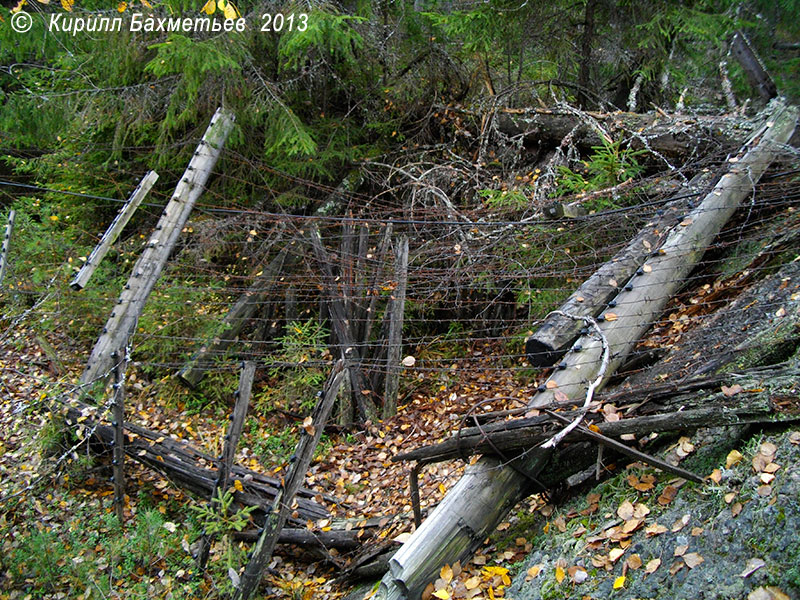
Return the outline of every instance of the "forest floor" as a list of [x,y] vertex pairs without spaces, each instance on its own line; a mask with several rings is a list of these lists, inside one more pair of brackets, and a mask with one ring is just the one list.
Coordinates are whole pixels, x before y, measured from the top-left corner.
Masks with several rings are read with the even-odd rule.
[[[626,597],[769,598],[798,598],[800,578],[792,568],[800,559],[792,532],[800,527],[796,498],[800,490],[800,435],[795,431],[765,431],[745,440],[739,432],[727,439],[716,430],[709,435],[678,438],[664,452],[688,456],[691,467],[710,482],[706,487],[685,484],[641,465],[616,466],[608,479],[593,488],[579,487],[559,495],[555,503],[534,495],[518,505],[467,564],[445,565],[429,591],[436,598],[607,598],[618,592]],[[0,600],[44,598],[220,598],[232,590],[231,579],[246,561],[247,545],[233,540],[234,529],[249,526],[241,512],[213,521],[203,511],[208,499],[191,497],[165,478],[133,461],[127,461],[127,498],[123,527],[113,514],[110,460],[93,456],[82,440],[66,433],[57,415],[61,397],[81,373],[81,354],[54,336],[46,342],[23,323],[0,338]],[[305,480],[308,488],[340,499],[340,504],[325,504],[334,518],[380,518],[375,536],[363,540],[363,550],[400,544],[414,528],[407,481],[410,465],[393,463],[393,454],[448,438],[471,409],[481,412],[522,407],[546,373],[523,369],[523,359],[496,358],[507,353],[490,344],[459,348],[460,358],[451,368],[407,382],[397,416],[350,433],[331,433],[321,446]],[[649,369],[641,383],[684,375],[741,340],[755,340],[751,353],[763,347],[759,332],[776,332],[786,322],[794,332],[799,316],[798,265],[794,248],[782,249],[770,274],[741,286],[742,278],[768,238],[725,274],[698,272],[688,287],[668,305],[664,318],[642,347],[674,348],[674,352]],[[169,379],[148,381],[133,363],[129,372],[128,416],[133,422],[218,456],[231,408],[222,401],[201,406],[188,401],[189,394]],[[330,553],[325,560],[302,549],[283,546],[270,563],[261,598],[341,598],[350,591],[354,582],[336,577],[360,556]],[[302,417],[276,410],[245,429],[236,462],[251,469],[278,475],[287,458],[269,460],[270,439],[283,446],[302,426]],[[462,461],[425,466],[420,479],[422,510],[435,506],[462,474]],[[221,530],[206,571],[199,575],[192,555],[202,528],[213,525]],[[795,231],[798,218],[790,208],[784,229],[772,228],[772,236]],[[327,519],[307,526],[321,532],[332,524]],[[754,360],[786,360],[758,355]]]

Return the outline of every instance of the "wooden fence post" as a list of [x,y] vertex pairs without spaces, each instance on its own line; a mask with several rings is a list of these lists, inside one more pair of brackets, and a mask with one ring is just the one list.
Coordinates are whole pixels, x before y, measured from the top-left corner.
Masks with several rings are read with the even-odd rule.
[[6,271],[8,260],[8,254],[10,239],[12,233],[15,220],[15,210],[10,210],[8,217],[7,224],[0,248],[0,287],[1,285]]
[[112,245],[116,240],[144,198],[150,190],[158,178],[158,174],[151,169],[140,182],[107,229],[94,249],[70,284],[71,288],[77,291],[82,290]]
[[111,354],[115,363],[114,368],[114,381],[113,386],[114,396],[112,413],[113,417],[112,425],[114,429],[114,440],[112,457],[115,512],[121,524],[124,523],[125,487],[124,462],[125,458],[124,445],[124,421],[125,373],[127,362],[127,352],[123,349],[121,353],[116,351]]
[[253,550],[249,561],[233,596],[233,600],[247,600],[257,587],[265,567],[271,557],[280,534],[289,514],[294,497],[303,483],[315,449],[322,435],[325,425],[331,414],[340,386],[344,380],[346,372],[343,359],[335,364],[327,383],[323,396],[317,404],[312,415],[312,425],[303,430],[283,485],[278,492],[272,511],[267,514],[265,525]]
[[[245,361],[242,366],[238,388],[235,394],[235,403],[229,428],[226,434],[223,449],[218,468],[218,476],[211,493],[210,504],[212,508],[218,500],[218,494],[227,490],[237,445],[242,432],[245,419],[248,409],[256,366],[253,361]],[[201,570],[205,568],[208,559],[213,536],[204,533],[201,537],[200,548],[198,552],[198,563]]]
[[403,236],[395,250],[395,277],[396,287],[393,292],[388,337],[387,366],[383,410],[383,419],[396,415],[397,397],[399,386],[399,378],[401,369],[400,360],[402,344],[402,332],[408,275],[409,241],[407,236]]
[[177,242],[183,228],[195,203],[201,194],[221,153],[222,147],[233,126],[234,116],[226,111],[218,109],[197,148],[170,201],[165,208],[152,236],[134,267],[131,275],[114,307],[101,335],[95,345],[80,380],[84,384],[106,377],[112,366],[111,352],[119,348],[127,347],[129,337],[133,333],[145,303]]

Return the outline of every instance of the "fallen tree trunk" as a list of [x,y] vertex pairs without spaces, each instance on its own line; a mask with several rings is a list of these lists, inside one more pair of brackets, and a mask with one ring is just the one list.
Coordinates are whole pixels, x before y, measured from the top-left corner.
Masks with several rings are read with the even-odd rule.
[[[629,434],[639,437],[662,432],[690,430],[705,427],[778,422],[797,419],[799,415],[788,412],[790,407],[772,402],[771,392],[763,392],[764,381],[775,382],[781,380],[794,381],[800,374],[797,365],[782,366],[766,370],[760,368],[750,377],[728,375],[719,381],[731,383],[735,381],[746,389],[760,389],[760,392],[743,392],[730,398],[719,392],[704,395],[703,403],[696,403],[692,394],[673,393],[663,399],[669,401],[658,406],[660,412],[603,423],[602,414],[586,414],[585,423],[595,425],[602,435],[613,437]],[[467,457],[473,454],[495,454],[499,451],[510,457],[547,441],[561,422],[545,413],[536,416],[492,423],[463,429],[441,443],[416,449],[393,457],[392,461],[417,461],[434,462]],[[559,413],[570,420],[580,414],[579,409]],[[585,437],[576,433],[571,439]],[[687,389],[696,389],[690,382]]]
[[[218,478],[218,472],[215,459],[188,444],[125,421],[124,426],[126,434],[125,451],[127,456],[159,472],[181,488],[206,498],[210,496]],[[230,470],[230,478],[237,479],[242,483],[243,491],[234,493],[235,501],[244,506],[259,506],[256,517],[261,520],[266,511],[270,510],[277,494],[280,483],[277,479],[233,464]],[[75,425],[78,431],[93,431],[92,441],[100,442],[104,451],[110,452],[113,447],[114,427],[98,423],[98,408],[80,404],[80,408],[70,406],[65,413],[67,422]],[[297,495],[297,514],[290,521],[297,527],[305,527],[308,520],[314,521],[330,517],[330,512],[312,499],[317,494],[311,490],[303,489]],[[334,497],[324,497],[327,501],[338,502]]]
[[[587,336],[579,339],[573,349],[582,348],[570,354],[561,369],[556,370],[545,388],[532,399],[531,407],[550,405],[562,397],[573,400],[584,396],[587,383],[598,376],[601,355],[609,348],[613,355],[603,376],[607,380],[641,336],[652,324],[716,235],[744,198],[750,195],[754,185],[794,131],[798,110],[774,102],[768,122],[734,159],[732,168],[669,237],[640,277],[634,276],[632,288],[617,295],[614,318],[607,314],[604,320],[601,340]],[[390,561],[390,570],[383,579],[375,597],[383,599],[418,598],[427,584],[433,580],[443,564],[451,564],[457,560],[465,562],[515,503],[541,483],[540,474],[554,451],[552,447],[530,448],[524,459],[507,466],[495,458],[486,457],[466,469],[463,477]]]
[[[694,178],[685,189],[675,196],[653,220],[645,225],[626,247],[605,263],[566,300],[559,310],[577,316],[596,316],[619,293],[622,282],[627,282],[652,254],[658,250],[674,227],[679,222],[693,199],[702,194],[701,190],[712,180],[713,176],[703,173]],[[583,326],[580,321],[557,314],[549,314],[534,334],[525,339],[525,348],[529,363],[535,367],[551,366],[574,342]]]
[[554,109],[501,109],[496,117],[498,130],[509,137],[521,137],[524,145],[532,147],[556,146],[577,127],[572,136],[573,144],[588,152],[595,146],[603,146],[607,141],[592,121],[611,134],[618,132],[620,138],[630,138],[632,147],[637,148],[647,147],[651,150],[670,157],[702,155],[715,149],[736,146],[747,134],[747,122],[740,118],[730,116],[704,117],[665,116],[657,114],[579,112]]

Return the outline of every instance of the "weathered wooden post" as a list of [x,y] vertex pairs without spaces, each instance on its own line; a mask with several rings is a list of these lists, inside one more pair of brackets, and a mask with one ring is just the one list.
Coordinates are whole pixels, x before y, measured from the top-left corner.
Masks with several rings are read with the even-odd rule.
[[396,415],[400,373],[401,369],[400,359],[402,344],[402,332],[408,274],[409,245],[408,236],[402,236],[395,250],[395,280],[396,286],[392,294],[392,300],[388,339],[387,366],[383,410],[383,419]]
[[98,266],[122,231],[158,178],[158,174],[151,169],[140,182],[107,229],[94,249],[70,284],[71,288],[77,291],[83,289]]
[[0,287],[2,284],[3,278],[4,278],[8,262],[8,253],[10,242],[10,238],[13,230],[15,219],[15,210],[10,210],[5,231],[0,248]]
[[[581,316],[596,316],[619,291],[621,286],[628,280],[653,252],[657,251],[688,208],[691,199],[702,195],[700,191],[709,183],[714,175],[707,173],[702,173],[690,181],[687,188],[676,194],[663,210],[644,226],[634,238],[612,258],[605,263],[572,294],[560,308],[561,312]],[[525,340],[528,360],[533,367],[544,367],[553,365],[568,349],[577,337],[582,327],[581,323],[554,312],[546,317],[535,332]]]
[[112,412],[113,416],[112,425],[114,429],[113,451],[112,457],[115,513],[121,524],[124,522],[125,488],[124,462],[125,458],[124,419],[125,373],[127,362],[127,352],[123,349],[121,353],[117,351],[112,353],[112,358],[115,362],[113,390],[114,395]]
[[[235,457],[236,447],[242,432],[245,419],[248,409],[256,366],[253,361],[245,361],[242,366],[238,388],[235,394],[235,402],[230,424],[225,437],[222,454],[219,460],[218,475],[212,490],[210,501],[211,506],[219,500],[218,496],[220,492],[224,493],[227,489],[232,465]],[[198,563],[201,570],[205,568],[208,558],[213,537],[204,532],[201,538],[198,554]]]
[[[644,332],[648,329],[743,199],[751,194],[754,185],[794,132],[798,109],[775,102],[766,124],[731,162],[731,167],[698,207],[686,216],[660,249],[631,279],[614,299],[615,307],[602,315],[603,343],[587,336],[578,339],[567,357],[529,404],[532,408],[554,403],[556,390],[570,401],[585,396],[587,383],[597,376],[604,344],[608,345],[612,355],[604,379],[610,377]],[[497,458],[484,458],[467,468],[463,477],[395,555],[375,597],[381,599],[418,598],[427,584],[433,580],[443,564],[466,560],[520,498],[528,492],[554,448],[544,445],[529,449],[525,458],[505,466]]]
[[272,509],[266,516],[266,521],[243,574],[240,583],[233,596],[233,600],[247,600],[257,587],[264,569],[271,557],[280,534],[290,512],[293,499],[303,483],[317,445],[332,411],[340,386],[345,379],[344,360],[339,360],[334,366],[323,393],[312,414],[312,424],[303,430],[283,485],[279,490]]
[[165,208],[152,236],[134,267],[131,275],[114,307],[103,331],[93,349],[85,370],[81,377],[81,383],[85,384],[107,376],[112,366],[111,352],[118,348],[126,347],[128,339],[133,332],[146,301],[163,269],[197,200],[202,193],[221,152],[224,143],[233,126],[234,116],[223,109],[218,109],[212,119],[170,201]]

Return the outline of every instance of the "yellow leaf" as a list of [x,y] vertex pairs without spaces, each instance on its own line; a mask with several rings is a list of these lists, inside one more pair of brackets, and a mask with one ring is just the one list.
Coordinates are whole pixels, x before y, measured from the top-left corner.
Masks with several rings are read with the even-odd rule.
[[117,7],[117,11],[120,13],[124,13],[127,8],[127,3],[125,2],[120,2]]
[[477,588],[480,584],[480,578],[478,577],[471,577],[464,582],[464,584],[467,590],[471,590]]
[[620,576],[615,579],[615,580],[613,584],[613,589],[617,590],[623,588],[626,580],[626,576]]
[[609,312],[604,315],[606,321],[613,321],[617,320],[618,316],[614,313],[613,312]]
[[438,489],[440,493],[444,494],[446,493],[446,489],[444,485],[440,483],[438,486]]
[[[60,219],[59,218],[57,215],[51,215],[49,218],[51,221],[56,222]],[[67,0],[62,0],[62,3],[66,1],[69,1]]]
[[226,2],[224,9],[224,15],[227,20],[232,20],[238,18],[240,15],[238,11],[234,5],[230,2]]
[[452,581],[453,577],[453,571],[450,565],[444,565],[440,571],[440,578],[445,581],[448,585]]
[[74,4],[74,0],[61,0],[61,4],[65,11],[71,12]]
[[239,492],[243,492],[243,487],[242,482],[238,479],[237,478],[234,482],[234,488]]
[[555,572],[555,577],[558,583],[560,583],[564,580],[565,576],[565,571],[562,566],[557,566]]
[[736,450],[732,450],[726,457],[726,468],[729,468],[735,465],[742,460],[743,456],[740,452]]
[[443,589],[437,591],[432,594],[433,596],[442,600],[448,600],[451,598],[450,594],[447,590]]
[[207,15],[211,15],[215,12],[216,8],[216,5],[215,0],[208,0],[201,10],[201,12],[203,12],[207,14]]

